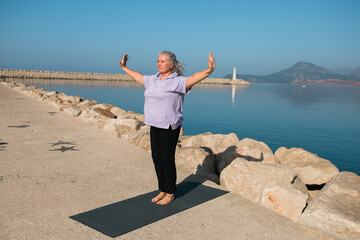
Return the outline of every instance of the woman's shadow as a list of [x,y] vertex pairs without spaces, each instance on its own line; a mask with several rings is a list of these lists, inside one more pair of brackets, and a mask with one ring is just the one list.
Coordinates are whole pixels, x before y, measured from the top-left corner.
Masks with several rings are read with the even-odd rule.
[[70,218],[94,229],[110,237],[117,237],[128,232],[132,231],[152,223],[168,217],[206,202],[226,194],[227,192],[220,189],[210,187],[203,185],[205,179],[195,175],[190,175],[177,185],[177,189],[175,193],[175,200],[169,204],[161,206],[151,202],[151,198],[157,195],[159,191],[154,191],[150,192],[114,203],[72,216]]

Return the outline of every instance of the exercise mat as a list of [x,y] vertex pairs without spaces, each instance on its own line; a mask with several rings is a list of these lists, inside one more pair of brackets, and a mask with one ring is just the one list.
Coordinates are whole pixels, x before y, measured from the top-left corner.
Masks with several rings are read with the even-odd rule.
[[206,186],[205,186],[198,182],[184,181],[177,185],[177,188],[174,201],[167,205],[161,206],[151,202],[151,199],[159,193],[159,191],[154,191],[115,203],[92,210],[69,217],[110,237],[114,238],[152,223],[183,211],[223,195],[228,192]]

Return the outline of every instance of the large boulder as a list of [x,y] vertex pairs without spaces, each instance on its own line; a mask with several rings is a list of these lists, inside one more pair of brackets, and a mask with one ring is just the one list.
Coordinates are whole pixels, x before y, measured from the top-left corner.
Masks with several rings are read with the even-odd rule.
[[116,122],[120,125],[128,126],[129,127],[133,130],[139,130],[142,125],[142,123],[137,119],[120,119]]
[[102,108],[96,107],[98,108],[93,108],[93,110],[99,114],[108,118],[115,119],[118,117],[112,113],[108,110]]
[[140,148],[145,150],[149,152],[151,152],[150,134],[145,134],[141,139],[138,145],[139,148],[140,146]]
[[88,110],[90,107],[95,105],[99,103],[98,102],[94,100],[86,99],[88,100],[85,100],[77,104],[78,107],[82,110]]
[[216,174],[215,163],[215,155],[210,151],[202,148],[196,147],[186,147],[184,148],[177,149],[176,154],[175,160],[177,165],[183,167],[192,173],[201,176],[218,184],[219,184],[219,178]]
[[110,111],[114,106],[110,104],[104,103],[100,103],[102,104],[97,104],[90,107],[94,109],[95,108],[99,108],[103,109],[107,111]]
[[70,102],[75,105],[83,101],[84,99],[80,97],[76,96],[69,96],[64,93],[59,93],[58,95],[59,99],[63,100],[61,101],[66,101]]
[[265,164],[257,162],[248,161],[242,158],[237,158],[221,172],[220,177],[220,184],[229,190],[236,193],[241,195],[246,198],[254,202],[258,202],[261,198],[263,190],[266,184],[274,180],[296,188],[300,191],[306,187],[304,186],[299,190],[299,186],[294,184],[298,176],[292,169],[287,166],[279,164]]
[[[81,121],[89,123],[92,125],[96,126],[101,129],[106,129],[104,130],[116,136],[120,136],[118,134],[118,127],[117,129],[115,122],[116,124],[117,119],[112,119],[105,116],[97,112],[92,108],[87,109],[89,110],[83,110],[79,116],[78,117]],[[131,131],[131,129],[127,127],[127,131]]]
[[201,134],[193,136],[189,136],[182,138],[181,139],[181,147],[203,147],[210,148],[214,154],[216,154],[223,151],[229,147],[235,145],[239,140],[236,134],[232,133],[225,135],[221,134],[203,133],[205,134]]
[[288,149],[284,147],[280,147],[275,153],[275,155],[281,164],[287,165],[294,169],[295,172],[297,172],[304,182],[308,185],[321,185],[326,183],[330,181],[333,177],[339,173],[339,169],[329,161],[325,159],[318,157],[317,155],[300,148],[292,148]]
[[138,145],[145,134],[150,134],[150,129],[146,127],[145,128],[146,124],[145,126],[140,128],[139,130],[135,130],[125,133],[121,135],[121,138],[135,145]]
[[75,117],[77,117],[81,114],[82,110],[79,107],[75,106],[71,106],[67,108],[62,109],[64,110],[63,111]]
[[118,107],[112,107],[110,111],[112,113],[117,116],[118,119],[121,119],[126,118],[122,116],[126,114],[126,111]]
[[[138,120],[132,119],[107,119],[105,120],[98,120],[97,123],[98,127],[116,136],[121,137],[125,134],[131,132],[131,131],[135,131],[140,129],[140,124],[141,124]],[[95,119],[91,118],[90,118],[90,123]]]
[[144,118],[144,114],[142,114],[136,113],[132,111],[129,111],[122,115],[122,118],[129,119],[135,119],[143,123],[144,123],[145,119]]
[[83,110],[79,116],[79,119],[85,122],[91,122],[89,123],[96,121],[96,122],[100,120],[107,119],[108,119],[107,117],[97,112],[92,108],[91,108],[87,110]]
[[61,111],[62,111],[66,108],[68,108],[74,105],[68,102],[65,102],[57,98],[55,98],[47,103],[49,104],[49,105]]
[[239,158],[245,159],[245,160],[254,162],[267,163],[271,164],[278,163],[271,149],[263,142],[262,142],[247,138],[245,138],[240,141],[234,146],[227,148],[224,152],[217,154],[216,158],[217,164],[217,170],[220,175],[222,170],[230,164],[234,159]]
[[267,183],[264,187],[260,201],[260,204],[284,216],[296,221],[301,214],[307,203],[308,195],[294,188],[288,184],[281,183],[275,180]]
[[[59,101],[61,100],[57,97],[56,92],[47,92],[39,99],[42,101],[46,103],[49,103],[55,101]],[[53,94],[48,94],[50,93],[55,93]]]
[[308,206],[300,217],[300,223],[302,223],[316,229],[320,229],[343,239],[360,239],[360,177],[354,173],[348,172],[341,172],[336,176],[322,189]]

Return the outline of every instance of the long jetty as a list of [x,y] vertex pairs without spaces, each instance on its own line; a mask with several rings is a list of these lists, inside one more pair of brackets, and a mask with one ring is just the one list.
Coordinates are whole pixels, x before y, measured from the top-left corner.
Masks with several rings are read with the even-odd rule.
[[[1,78],[12,78],[35,79],[54,79],[85,80],[108,81],[134,81],[126,74],[118,74],[100,73],[78,72],[53,71],[31,70],[4,69],[0,69],[0,74]],[[233,80],[234,79],[218,78],[206,78],[200,83],[205,84],[210,84],[233,85],[250,85],[252,84],[241,79],[237,79]]]

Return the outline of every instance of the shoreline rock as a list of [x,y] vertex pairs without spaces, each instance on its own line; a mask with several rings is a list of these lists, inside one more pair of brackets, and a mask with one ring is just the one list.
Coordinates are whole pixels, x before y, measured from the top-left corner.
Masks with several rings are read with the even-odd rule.
[[300,217],[300,223],[304,224],[316,229],[320,229],[341,238],[348,239],[360,239],[360,177],[354,173],[348,172],[341,172],[336,176],[326,185],[309,205]]
[[333,177],[339,173],[339,169],[328,160],[318,157],[317,155],[300,148],[292,148],[288,149],[284,147],[280,147],[275,153],[276,158],[280,161],[281,164],[287,165],[291,167],[294,171],[298,173],[303,180],[307,185],[320,185],[325,184],[330,181]]

